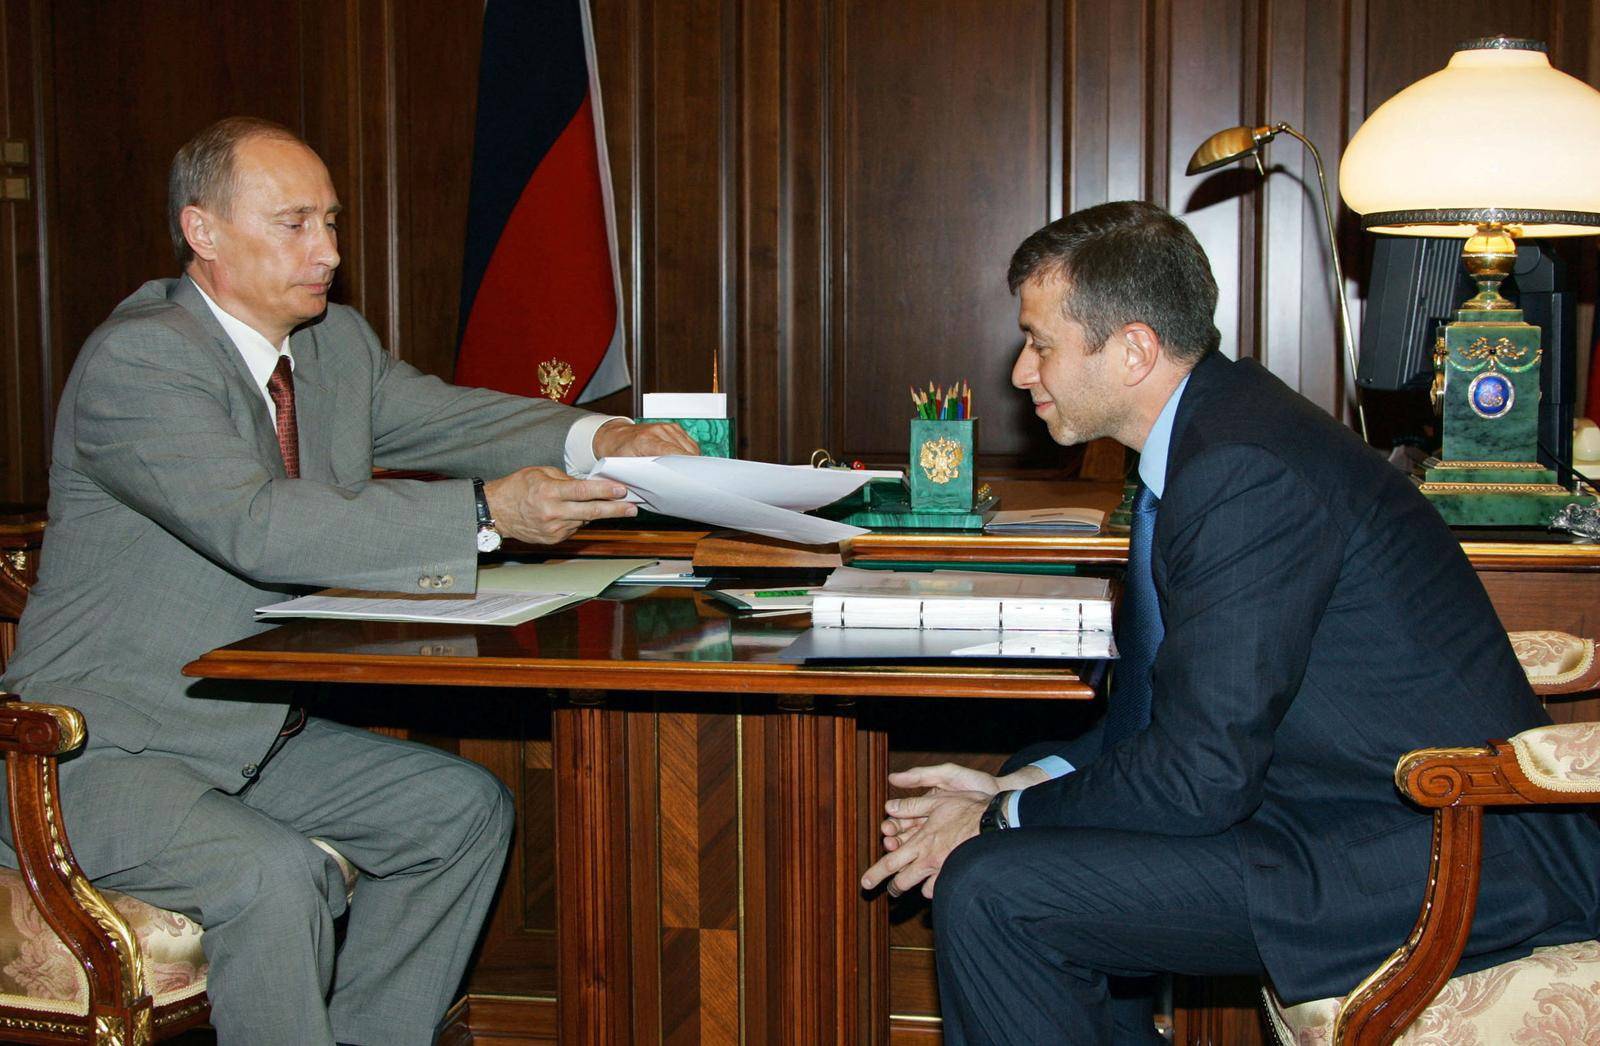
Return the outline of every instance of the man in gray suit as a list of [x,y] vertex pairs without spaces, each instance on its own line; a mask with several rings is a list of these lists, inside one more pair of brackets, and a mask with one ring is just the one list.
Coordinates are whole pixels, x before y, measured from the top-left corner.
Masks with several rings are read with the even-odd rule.
[[[62,395],[54,444],[48,531],[39,580],[21,622],[18,649],[0,686],[34,700],[77,706],[88,721],[87,749],[60,769],[65,814],[82,867],[97,882],[194,917],[204,926],[214,1024],[225,1043],[429,1042],[457,987],[501,870],[513,818],[507,790],[486,770],[440,751],[305,716],[280,687],[187,681],[180,666],[206,651],[262,630],[252,610],[316,585],[472,594],[478,553],[505,535],[533,542],[558,542],[586,521],[634,514],[617,484],[569,478],[598,456],[697,452],[676,426],[632,424],[551,403],[450,386],[389,357],[358,313],[326,300],[339,257],[334,223],[340,207],[325,165],[290,131],[264,121],[234,118],[210,127],[179,151],[172,168],[168,215],[184,278],[149,282],[121,304],[85,344]],[[338,867],[309,838],[330,842],[361,871],[340,948],[332,924],[348,907]],[[493,480],[372,481],[373,465]]]

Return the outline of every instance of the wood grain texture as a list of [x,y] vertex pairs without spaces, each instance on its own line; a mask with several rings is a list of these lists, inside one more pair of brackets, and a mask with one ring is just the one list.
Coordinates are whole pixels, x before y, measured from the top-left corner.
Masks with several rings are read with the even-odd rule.
[[[980,6],[949,0],[919,4],[912,19],[884,0],[807,4],[703,0],[666,11],[638,0],[594,0],[593,10],[617,200],[625,303],[637,389],[607,399],[606,409],[630,413],[638,390],[709,388],[713,364],[732,397],[743,454],[796,462],[824,444],[840,456],[903,460],[903,411],[883,408],[904,380],[960,370],[979,387],[985,460],[1054,468],[1078,459],[1048,444],[1007,381],[1016,317],[999,278],[1014,243],[1046,219],[1111,198],[1154,198],[1187,217],[1211,255],[1223,291],[1219,322],[1227,352],[1255,356],[1322,407],[1343,414],[1341,362],[1309,159],[1293,141],[1275,143],[1266,180],[1240,167],[1189,180],[1181,169],[1198,141],[1225,125],[1288,119],[1321,145],[1335,196],[1341,147],[1367,113],[1400,88],[1442,65],[1460,38],[1500,30],[1548,39],[1556,66],[1593,82],[1600,78],[1593,5],[1577,0],[1534,5],[1387,0],[1139,0],[1019,0]],[[323,152],[348,209],[336,297],[360,307],[395,354],[444,375],[453,361],[482,8],[417,0],[347,0],[331,5],[124,4],[91,20],[61,0],[31,0],[7,6],[6,123],[34,143],[43,237],[34,246],[17,207],[0,224],[14,324],[0,348],[10,496],[42,497],[49,409],[84,336],[140,280],[171,270],[160,211],[165,168],[175,145],[217,115],[247,110],[287,121]],[[1338,237],[1359,312],[1367,240],[1347,212]],[[1593,251],[1573,265],[1587,326],[1596,287]]]
[[29,164],[4,168],[4,176],[29,178],[32,200],[0,202],[0,500],[43,499],[55,399],[54,356],[49,350],[50,321],[46,285],[50,261],[44,216],[51,186],[42,176],[40,119],[48,120],[49,89],[37,53],[43,42],[43,7],[39,1],[6,3],[0,11],[0,138],[29,145]]
[[[659,815],[661,754],[659,720],[653,709],[630,711],[626,717],[626,755],[629,888],[630,905],[629,922],[630,940],[645,943],[632,949],[631,981],[633,992],[633,1041],[642,1043],[655,1042],[662,1036],[664,999],[662,986],[667,967],[663,960],[661,902],[663,875]],[[657,947],[649,947],[647,942],[659,942]]]
[[644,690],[697,693],[714,684],[719,691],[919,698],[936,689],[954,697],[1034,700],[1089,699],[1093,695],[1072,672],[1043,669],[961,669],[956,671],[803,666],[760,662],[722,665],[709,670],[691,665],[654,662],[589,662],[573,659],[500,660],[438,657],[421,664],[398,655],[338,653],[310,654],[247,650],[237,646],[204,655],[184,668],[186,675],[208,678],[279,679],[318,682],[350,682],[507,687],[544,686],[577,690]]
[[561,706],[554,711],[554,747],[557,763],[557,853],[559,970],[558,989],[560,1031],[562,1041],[605,1044],[631,1041],[630,947],[627,880],[628,862],[619,858],[626,853],[625,778],[623,771],[623,712],[593,705]]

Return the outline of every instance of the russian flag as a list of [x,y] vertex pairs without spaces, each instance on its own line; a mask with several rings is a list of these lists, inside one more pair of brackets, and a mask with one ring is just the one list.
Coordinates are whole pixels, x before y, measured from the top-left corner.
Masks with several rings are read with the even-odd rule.
[[[568,403],[585,403],[629,386],[613,204],[587,0],[487,0],[485,11],[461,304],[461,333],[454,378],[458,384],[486,387],[527,396],[549,395]],[[570,373],[571,383],[553,396],[550,379]]]

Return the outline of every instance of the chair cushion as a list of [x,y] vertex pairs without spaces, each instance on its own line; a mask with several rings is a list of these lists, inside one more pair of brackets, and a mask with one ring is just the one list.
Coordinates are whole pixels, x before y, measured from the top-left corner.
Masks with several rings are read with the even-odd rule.
[[[88,982],[81,965],[40,915],[18,871],[0,867],[0,1004],[82,1016],[88,1013]],[[130,924],[144,956],[144,985],[158,1007],[200,995],[205,991],[208,966],[201,947],[202,927],[183,915],[160,909],[116,891],[102,890],[102,894]]]
[[[0,1006],[16,1006],[81,1016],[88,1013],[88,982],[81,965],[41,916],[18,871],[0,866]],[[131,926],[143,956],[145,987],[157,1008],[205,993],[208,964],[202,951],[202,926],[181,914],[164,910],[116,891],[103,888],[100,892]],[[324,840],[312,838],[311,842],[331,857],[339,867],[348,898],[353,896],[358,871],[345,857]]]
[[1552,630],[1508,632],[1516,656],[1533,688],[1540,693],[1555,694],[1581,691],[1595,685],[1596,661],[1595,641]]
[[1540,727],[1525,731],[1511,739],[1511,745],[1520,768],[1532,783],[1553,791],[1580,792],[1600,790],[1600,723],[1573,723]]
[[[1600,940],[1537,949],[1526,957],[1450,980],[1431,1004],[1397,1041],[1402,1046],[1559,1046],[1600,1043]],[[1333,1023],[1344,1001],[1341,996],[1284,1007],[1269,988],[1263,993],[1269,1019],[1281,1041],[1296,1046],[1328,1046],[1332,1043]]]

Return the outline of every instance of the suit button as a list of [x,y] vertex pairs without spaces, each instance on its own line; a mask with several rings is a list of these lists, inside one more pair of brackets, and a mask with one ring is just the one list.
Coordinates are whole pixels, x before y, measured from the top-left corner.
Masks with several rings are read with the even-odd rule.
[[252,779],[258,774],[258,768],[257,764],[251,763],[245,765],[241,771],[241,775],[247,779]]
[[447,574],[441,576],[437,579],[439,587],[444,588],[450,588],[453,584],[453,576]]

